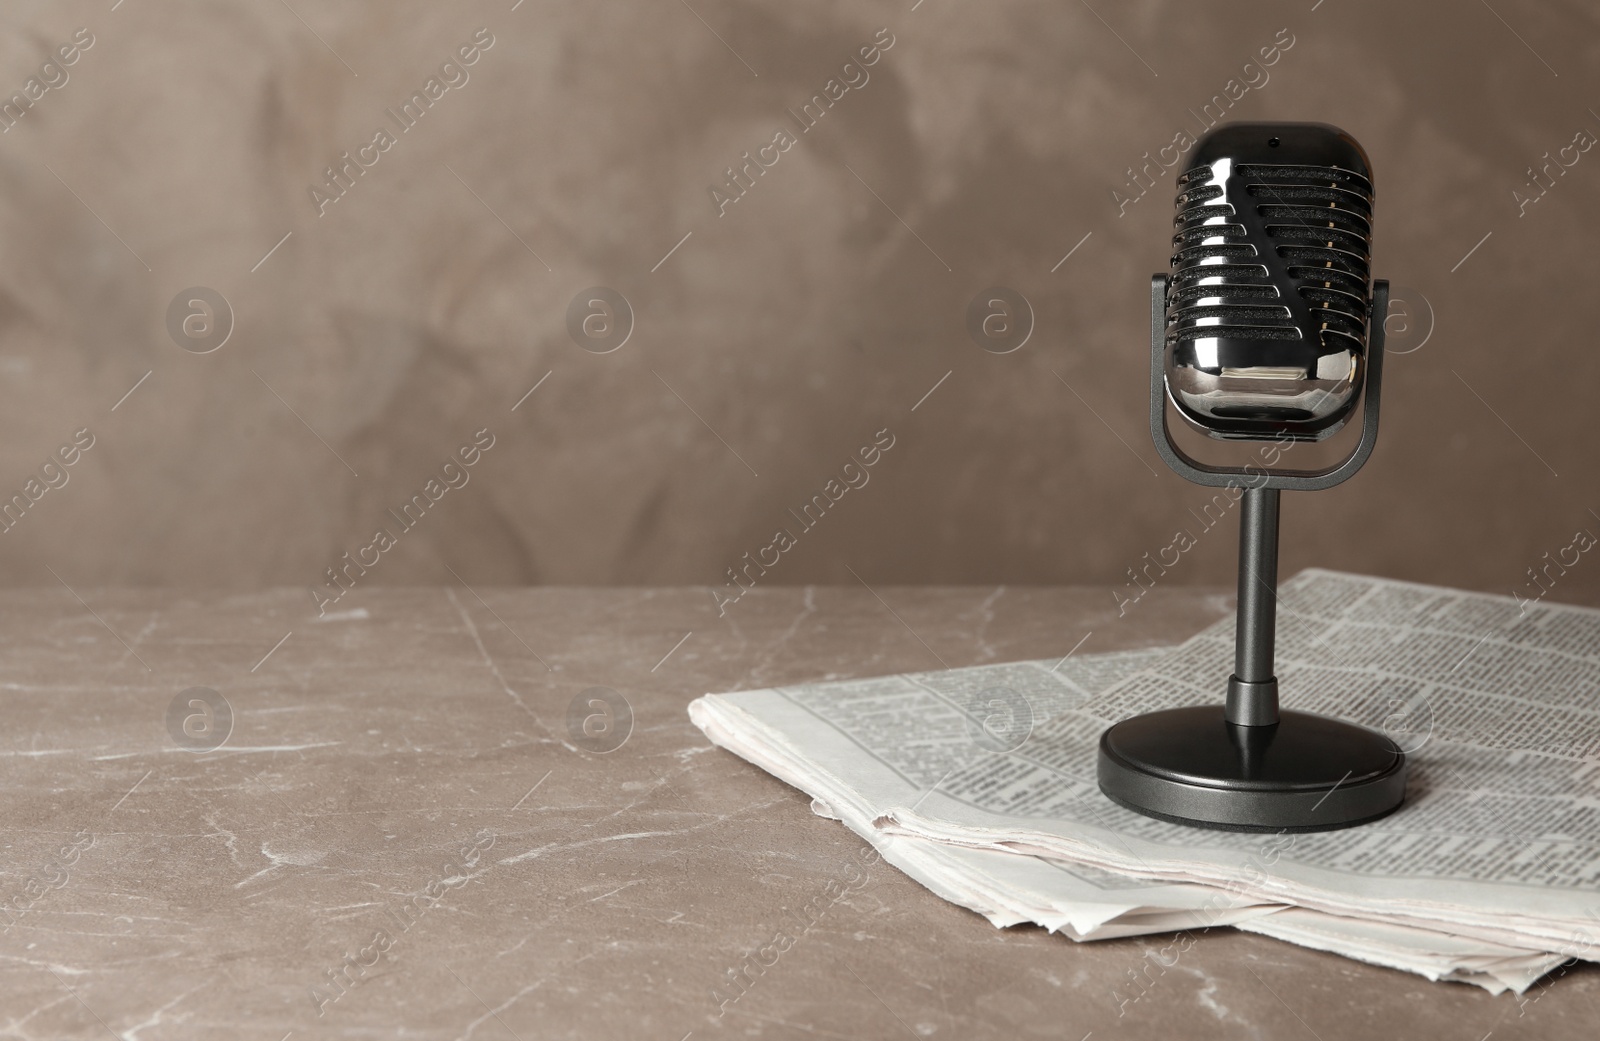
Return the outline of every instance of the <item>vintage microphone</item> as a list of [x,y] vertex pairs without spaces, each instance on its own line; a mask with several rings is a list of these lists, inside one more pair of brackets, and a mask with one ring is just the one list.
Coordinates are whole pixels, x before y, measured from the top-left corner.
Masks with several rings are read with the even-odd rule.
[[[1179,179],[1171,271],[1152,282],[1151,430],[1157,451],[1177,473],[1201,485],[1243,487],[1235,666],[1223,704],[1165,709],[1121,720],[1101,735],[1098,768],[1099,787],[1113,802],[1151,817],[1203,827],[1252,831],[1318,831],[1350,826],[1381,818],[1401,805],[1406,787],[1406,755],[1388,736],[1341,720],[1279,708],[1274,658],[1279,491],[1328,489],[1353,475],[1372,453],[1378,425],[1388,282],[1368,282],[1373,191],[1368,156],[1354,139],[1336,127],[1313,123],[1232,123],[1218,127],[1197,141]],[[1361,440],[1344,462],[1323,470],[1209,466],[1192,458],[1173,443],[1167,423],[1167,401],[1188,422],[1217,440],[1318,441],[1337,433],[1365,397]]]

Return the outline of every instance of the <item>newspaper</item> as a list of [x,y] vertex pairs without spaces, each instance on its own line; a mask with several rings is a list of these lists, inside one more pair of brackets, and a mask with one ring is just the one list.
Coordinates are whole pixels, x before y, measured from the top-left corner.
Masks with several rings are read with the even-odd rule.
[[[965,684],[977,694],[1005,683],[1010,691],[1027,690],[1030,701],[1047,713],[1083,701],[1091,692],[1155,659],[1151,651],[1075,659],[1053,673],[1054,662],[1029,662],[705,697],[690,705],[690,717],[715,741],[812,796],[814,812],[841,821],[879,847],[885,858],[939,895],[983,913],[999,926],[1031,921],[1080,939],[1133,935],[1232,922],[1282,906],[1240,897],[1219,898],[1212,887],[1144,881],[1067,863],[889,835],[871,826],[885,806],[913,806],[984,747],[971,736],[971,717],[945,694]],[[837,725],[848,714],[851,726]]]
[[1384,922],[1334,916],[1302,908],[1286,908],[1268,916],[1236,923],[1238,929],[1383,966],[1415,972],[1433,980],[1475,983],[1496,995],[1510,989],[1519,994],[1567,960],[1562,954],[1525,949]]
[[[712,696],[691,705],[691,717],[716,741],[814,796],[817,811],[838,818],[884,850],[886,858],[940,895],[985,914],[998,926],[1030,920],[1080,940],[1231,925],[1442,979],[1466,979],[1492,989],[1522,989],[1571,955],[1587,956],[1588,932],[1570,916],[1546,915],[1530,934],[1520,919],[1494,920],[1494,905],[1463,932],[1454,910],[1427,897],[1389,899],[1382,870],[1357,876],[1357,900],[1346,899],[1343,864],[1315,860],[1321,836],[1250,837],[1162,825],[1114,807],[1094,786],[1094,740],[1110,719],[1162,704],[1216,700],[1228,671],[1233,625],[1226,621],[1175,651],[1098,655]],[[1552,624],[1571,654],[1597,643],[1572,630],[1565,608],[1536,608],[1523,617],[1511,601],[1322,572],[1307,572],[1283,590],[1283,678],[1289,707],[1318,707],[1295,696],[1307,668],[1344,673],[1345,694],[1324,710],[1388,728],[1420,747],[1414,759],[1437,756],[1461,712],[1441,712],[1436,728],[1427,713],[1443,690],[1426,681],[1375,685],[1379,677],[1405,680],[1405,650],[1430,632],[1446,645],[1469,634],[1454,662],[1451,683],[1491,689],[1492,663],[1461,660],[1528,641],[1515,624],[1541,625],[1536,610],[1560,616]],[[1423,873],[1446,852],[1423,823],[1401,846],[1416,851]],[[1379,630],[1388,660],[1347,644],[1340,626]],[[1415,772],[1407,814],[1442,789],[1421,770]],[[1393,831],[1372,842],[1358,828],[1341,847],[1375,846],[1392,861]],[[1480,762],[1462,775],[1470,782],[1488,780]],[[1474,800],[1495,799],[1487,785],[1469,792]],[[1505,731],[1480,727],[1481,734],[1504,743]],[[1347,694],[1355,687],[1378,689],[1361,700]],[[1190,856],[1199,841],[1205,847],[1199,864]],[[1463,863],[1483,860],[1463,850]]]
[[1148,879],[1212,884],[1239,896],[1424,928],[1593,961],[1600,930],[1600,801],[1595,784],[1600,724],[1600,612],[1324,571],[1307,571],[1280,589],[1277,671],[1286,707],[1321,712],[1392,730],[1411,754],[1407,801],[1396,813],[1373,824],[1337,832],[1264,836],[1193,829],[1147,818],[1108,802],[1095,782],[1095,742],[1107,723],[1135,713],[1216,699],[1232,667],[1232,622],[1219,623],[1119,683],[1047,720],[1021,749],[967,761],[917,804],[887,806],[874,823],[883,828],[961,844],[1042,854]]

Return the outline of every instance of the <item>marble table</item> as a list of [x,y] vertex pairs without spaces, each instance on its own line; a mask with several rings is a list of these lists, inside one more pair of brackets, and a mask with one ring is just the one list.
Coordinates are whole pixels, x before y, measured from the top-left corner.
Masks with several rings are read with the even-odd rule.
[[[0,1037],[26,1039],[403,1039],[1034,1038],[1456,1038],[1594,1038],[1600,973],[1585,965],[1519,999],[1369,966],[1226,929],[1207,934],[1164,972],[1147,957],[1162,938],[1077,945],[1033,927],[999,930],[977,915],[942,901],[880,861],[722,1012],[713,992],[781,920],[851,873],[864,844],[838,824],[812,815],[806,797],[710,744],[686,719],[686,703],[706,691],[1062,654],[1087,632],[1086,652],[1171,643],[1231,610],[1224,591],[1158,587],[1121,619],[1108,588],[757,588],[719,617],[706,589],[472,589],[361,589],[320,619],[303,589],[250,594],[49,589],[0,593],[4,733],[0,738]],[[1143,975],[1140,1000],[1122,1004],[1131,976]],[[597,687],[624,699],[591,710]]]

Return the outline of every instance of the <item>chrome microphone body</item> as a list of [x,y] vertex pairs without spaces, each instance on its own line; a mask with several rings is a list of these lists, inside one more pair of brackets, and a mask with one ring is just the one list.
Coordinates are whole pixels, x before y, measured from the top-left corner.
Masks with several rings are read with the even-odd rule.
[[1166,331],[1165,371],[1168,396],[1185,420],[1214,438],[1320,440],[1340,430],[1360,399],[1369,334],[1371,224],[1374,198],[1370,163],[1355,139],[1334,127],[1315,123],[1239,123],[1223,125],[1200,140],[1179,177]]

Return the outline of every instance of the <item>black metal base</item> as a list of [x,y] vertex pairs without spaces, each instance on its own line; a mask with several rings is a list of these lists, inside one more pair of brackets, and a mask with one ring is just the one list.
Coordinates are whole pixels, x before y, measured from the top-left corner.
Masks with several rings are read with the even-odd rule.
[[1333,830],[1369,822],[1393,812],[1403,802],[1407,773],[1405,753],[1387,736],[1350,723],[1309,713],[1282,710],[1276,725],[1244,726],[1227,723],[1224,706],[1210,705],[1165,710],[1128,718],[1107,729],[1100,739],[1098,785],[1110,799],[1130,810],[1180,824],[1223,830],[1293,832]]

